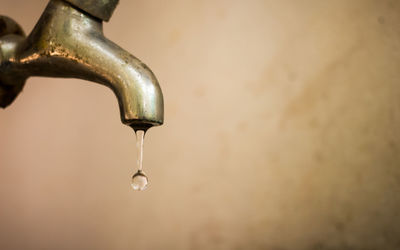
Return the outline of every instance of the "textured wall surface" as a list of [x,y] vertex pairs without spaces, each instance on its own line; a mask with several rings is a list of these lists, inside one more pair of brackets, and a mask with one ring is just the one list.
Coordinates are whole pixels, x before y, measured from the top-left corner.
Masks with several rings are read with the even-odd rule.
[[[157,0],[139,1],[121,0],[110,22],[105,25],[105,35],[147,63],[157,75],[164,92],[166,118],[164,126],[150,130],[146,137],[144,167],[150,178],[150,188],[143,193],[130,190],[130,177],[134,172],[136,158],[134,132],[120,123],[117,101],[112,92],[103,86],[73,79],[30,78],[22,94],[10,107],[0,112],[0,249],[255,249],[278,250],[400,250],[400,2],[395,0],[267,1],[165,1]],[[0,0],[0,12],[15,18],[29,33],[46,4],[46,0]]]

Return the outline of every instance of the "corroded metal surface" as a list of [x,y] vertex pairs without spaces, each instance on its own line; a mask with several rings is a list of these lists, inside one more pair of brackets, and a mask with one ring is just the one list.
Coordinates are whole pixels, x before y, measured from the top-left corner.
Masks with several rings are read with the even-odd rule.
[[51,0],[30,35],[25,40],[22,33],[11,34],[0,37],[0,85],[11,93],[8,99],[0,97],[3,108],[9,105],[15,97],[15,93],[21,90],[26,79],[31,76],[40,76],[74,78],[79,78],[99,83],[108,86],[114,91],[119,103],[122,122],[135,128],[146,128],[163,123],[163,96],[159,85],[154,75],[146,65],[111,41],[104,37],[101,21],[61,0]]

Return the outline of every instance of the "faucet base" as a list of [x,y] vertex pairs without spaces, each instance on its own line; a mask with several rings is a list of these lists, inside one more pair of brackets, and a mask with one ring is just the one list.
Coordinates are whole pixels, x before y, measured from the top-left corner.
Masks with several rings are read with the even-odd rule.
[[8,17],[4,16],[0,16],[0,107],[4,108],[11,104],[21,91],[25,83],[25,77],[21,76],[16,76],[13,74],[9,75],[5,73],[7,68],[7,64],[11,58],[15,55],[15,51],[20,43],[25,39],[25,35],[22,29],[15,21]]

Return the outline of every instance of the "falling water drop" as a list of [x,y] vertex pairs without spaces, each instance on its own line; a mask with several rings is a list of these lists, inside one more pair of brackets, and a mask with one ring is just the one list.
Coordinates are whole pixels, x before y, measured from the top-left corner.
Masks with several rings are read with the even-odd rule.
[[148,183],[148,179],[146,175],[140,170],[138,170],[132,177],[131,184],[132,188],[137,191],[140,191],[146,189]]
[[148,184],[148,179],[142,169],[143,169],[143,147],[145,131],[143,130],[137,130],[136,133],[136,140],[137,160],[137,165],[138,171],[132,176],[131,185],[134,190],[140,191],[146,189]]

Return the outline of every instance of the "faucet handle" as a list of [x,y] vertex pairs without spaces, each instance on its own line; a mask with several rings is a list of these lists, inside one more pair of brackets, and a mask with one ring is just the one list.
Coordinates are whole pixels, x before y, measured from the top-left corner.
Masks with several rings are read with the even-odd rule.
[[16,76],[13,74],[8,74],[4,73],[8,60],[15,55],[15,51],[20,43],[25,39],[25,35],[21,27],[12,19],[8,17],[0,15],[0,107],[4,108],[8,106],[13,101],[23,88],[25,81],[25,77],[21,76]]

